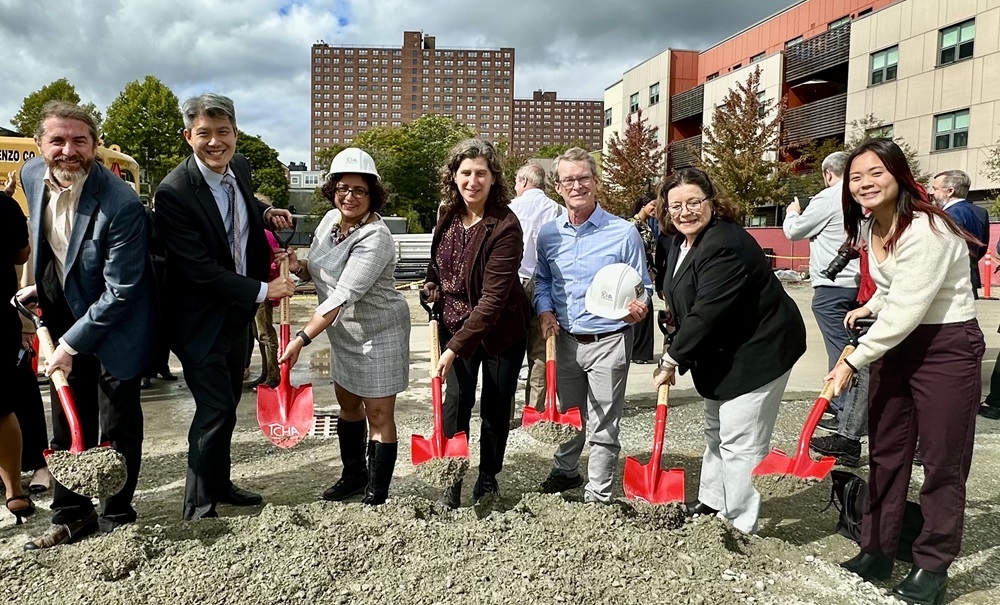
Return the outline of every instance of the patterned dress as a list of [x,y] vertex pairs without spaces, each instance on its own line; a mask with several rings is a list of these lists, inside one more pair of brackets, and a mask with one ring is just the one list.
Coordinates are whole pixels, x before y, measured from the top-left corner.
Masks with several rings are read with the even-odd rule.
[[331,343],[331,373],[335,382],[355,395],[374,398],[394,395],[406,389],[408,383],[410,319],[408,305],[402,295],[394,289],[395,249],[390,231],[381,219],[354,230],[340,243],[335,242],[340,215],[339,210],[331,210],[317,227],[308,258],[308,266],[319,297],[318,313],[325,314],[337,307],[342,307],[335,321],[327,330]]

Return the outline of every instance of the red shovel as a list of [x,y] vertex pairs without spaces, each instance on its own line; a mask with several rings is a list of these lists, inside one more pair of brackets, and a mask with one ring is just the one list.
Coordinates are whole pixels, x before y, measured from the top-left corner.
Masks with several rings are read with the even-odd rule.
[[544,411],[540,412],[530,405],[526,405],[523,412],[522,427],[526,428],[540,421],[545,421],[572,426],[578,431],[582,431],[582,421],[579,407],[571,408],[564,413],[558,411],[556,396],[556,387],[555,334],[550,334],[546,339],[546,390]]
[[[833,384],[830,380],[824,386],[807,419],[800,436],[795,457],[790,457],[782,450],[775,448],[752,470],[752,476],[777,475],[788,475],[803,479],[812,479],[821,480],[827,476],[836,462],[836,457],[824,456],[818,461],[813,460],[809,453],[809,444],[817,426],[829,404],[833,394]],[[838,364],[854,351],[854,345],[847,345],[837,362]]]
[[438,324],[438,314],[423,299],[423,293],[421,293],[421,305],[429,312],[430,352],[430,369],[433,417],[433,433],[430,439],[415,434],[411,436],[411,459],[415,467],[433,459],[452,458],[469,458],[468,438],[465,432],[457,432],[450,438],[445,438],[443,424],[442,378],[435,374],[440,355]]
[[[308,434],[314,422],[314,407],[312,387],[311,383],[295,387],[290,384],[290,363],[285,362],[280,367],[280,383],[275,389],[261,383],[257,390],[257,416],[259,425],[266,436],[276,445],[281,448],[289,448],[294,446]],[[290,297],[283,297],[280,302],[279,356],[283,354],[290,340]],[[287,258],[280,263],[280,272],[283,277],[288,278],[288,263]],[[262,304],[271,304],[268,300]]]
[[636,458],[629,456],[625,462],[623,486],[626,497],[630,499],[636,499],[652,504],[663,504],[673,502],[685,502],[685,488],[684,471],[680,467],[664,471],[660,466],[669,397],[669,385],[665,384],[659,387],[657,401],[653,448],[650,460],[647,465],[642,465]]

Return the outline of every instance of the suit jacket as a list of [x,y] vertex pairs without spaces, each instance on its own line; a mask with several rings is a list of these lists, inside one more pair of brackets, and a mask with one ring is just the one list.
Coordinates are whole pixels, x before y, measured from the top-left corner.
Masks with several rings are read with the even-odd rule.
[[223,220],[211,190],[204,178],[193,155],[180,164],[160,183],[155,195],[155,221],[166,252],[163,301],[172,349],[184,363],[197,363],[205,358],[217,340],[235,338],[248,326],[256,311],[261,282],[269,281],[270,250],[264,231],[263,212],[269,207],[257,201],[253,194],[249,164],[244,156],[236,154],[230,164],[247,209],[247,244],[244,264],[246,276],[236,273]]
[[[155,293],[147,252],[147,226],[143,206],[133,188],[95,161],[80,196],[65,261],[63,292],[75,322],[62,336],[68,345],[80,353],[95,355],[107,371],[119,379],[126,380],[138,376],[148,364],[155,337]],[[48,198],[43,180],[46,168],[42,157],[37,157],[24,164],[21,170],[21,180],[27,199],[34,247],[33,252],[35,283],[41,283],[44,270],[52,260],[52,253],[41,224]]]
[[658,244],[662,253],[657,254],[657,288],[664,291],[678,327],[668,353],[680,366],[681,373],[690,368],[698,394],[710,399],[727,400],[745,394],[774,380],[789,370],[806,349],[806,332],[801,314],[774,274],[760,245],[737,223],[716,220],[701,232],[676,272],[683,235],[661,235]]
[[989,216],[987,211],[966,200],[962,200],[948,206],[945,212],[964,230],[979,241],[982,245],[969,243],[971,277],[973,288],[977,289],[982,286],[979,272],[978,261],[986,254],[989,238]]

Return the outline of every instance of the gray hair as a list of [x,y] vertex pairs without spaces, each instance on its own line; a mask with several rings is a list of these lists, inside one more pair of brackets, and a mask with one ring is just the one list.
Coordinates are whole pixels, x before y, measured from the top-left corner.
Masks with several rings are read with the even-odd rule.
[[97,146],[98,136],[97,125],[93,115],[89,112],[76,104],[64,101],[56,100],[47,102],[43,105],[41,114],[34,133],[35,137],[40,140],[44,137],[45,132],[44,125],[47,120],[51,118],[76,120],[85,123],[88,127],[94,145]]
[[540,166],[533,163],[527,163],[519,169],[516,175],[516,179],[521,179],[533,187],[538,188],[544,188],[545,182],[545,170]]
[[839,178],[843,178],[849,156],[848,152],[838,151],[828,155],[823,161],[821,167],[823,172],[829,171],[835,176]]
[[582,148],[576,147],[569,149],[555,159],[553,163],[553,173],[558,180],[559,178],[559,166],[562,161],[586,162],[590,169],[592,176],[597,177],[597,165],[595,160],[591,154]]
[[942,185],[946,188],[950,188],[954,190],[954,196],[958,199],[966,199],[971,185],[971,180],[966,172],[959,170],[948,170],[936,174],[934,178],[943,177]]
[[200,117],[218,118],[223,117],[228,119],[235,130],[236,126],[236,119],[233,101],[229,98],[215,93],[206,93],[199,96],[187,99],[182,105],[181,110],[185,129],[190,130],[193,126],[196,119]]

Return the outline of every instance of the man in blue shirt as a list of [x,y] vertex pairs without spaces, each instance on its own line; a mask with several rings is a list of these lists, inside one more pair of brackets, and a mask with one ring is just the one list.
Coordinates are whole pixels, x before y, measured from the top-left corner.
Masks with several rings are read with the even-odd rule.
[[647,296],[653,294],[641,238],[632,224],[606,212],[596,203],[597,167],[593,157],[582,148],[572,148],[554,160],[557,190],[565,201],[567,215],[543,225],[538,235],[535,297],[534,302],[542,335],[556,334],[557,368],[557,388],[561,409],[579,407],[585,423],[584,432],[556,450],[553,469],[541,487],[544,493],[556,493],[581,486],[584,482],[579,470],[579,459],[586,442],[591,445],[585,501],[607,503],[611,501],[615,471],[620,450],[619,427],[623,406],[633,338],[631,325],[642,320],[647,312],[644,302],[633,301],[624,320],[600,318],[585,309],[586,292],[600,268],[615,263],[625,263],[633,267],[643,279]]

